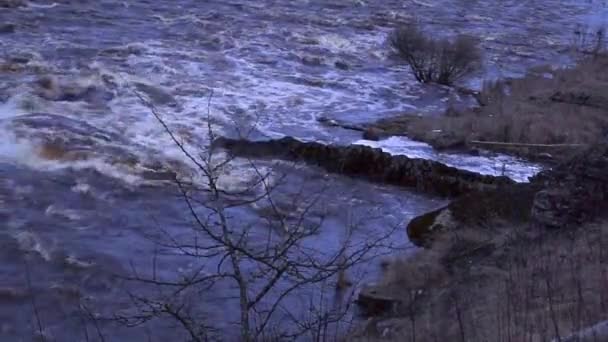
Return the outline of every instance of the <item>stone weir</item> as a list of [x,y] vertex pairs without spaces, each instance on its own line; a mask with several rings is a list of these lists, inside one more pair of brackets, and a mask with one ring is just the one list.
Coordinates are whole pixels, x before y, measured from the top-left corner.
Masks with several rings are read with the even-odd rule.
[[253,141],[220,137],[213,142],[214,148],[224,148],[236,156],[256,158],[268,158],[302,162],[325,169],[329,172],[342,174],[354,177],[359,177],[376,182],[401,186],[432,194],[451,197],[474,191],[482,192],[515,183],[511,179],[480,174],[447,166],[437,161],[401,156],[394,156],[379,149],[358,145],[343,146],[335,145],[327,145],[315,142],[303,142],[291,137],[287,137],[275,140],[259,141]]

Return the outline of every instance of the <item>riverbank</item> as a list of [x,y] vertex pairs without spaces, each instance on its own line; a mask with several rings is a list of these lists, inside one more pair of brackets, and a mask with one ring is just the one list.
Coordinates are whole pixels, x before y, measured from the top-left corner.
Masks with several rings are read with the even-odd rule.
[[373,139],[396,135],[403,135],[415,140],[425,142],[438,149],[476,150],[483,149],[512,154],[534,160],[557,162],[566,160],[578,151],[604,137],[608,129],[608,95],[604,92],[608,87],[608,75],[604,72],[608,66],[608,55],[599,55],[583,60],[573,68],[553,69],[547,67],[531,69],[524,78],[502,80],[484,84],[483,89],[474,95],[480,105],[473,108],[463,109],[448,108],[444,115],[430,116],[405,115],[381,120],[360,128],[365,132],[364,136]]
[[389,302],[381,313],[376,312],[354,336],[360,341],[502,341],[604,341],[608,336],[605,321],[607,300],[605,276],[608,269],[605,259],[606,237],[608,233],[608,222],[604,213],[607,206],[607,182],[604,171],[608,165],[608,144],[604,142],[595,145],[566,162],[533,178],[529,184],[517,184],[482,193],[471,193],[454,200],[447,206],[414,219],[408,226],[408,234],[413,242],[425,247],[388,263],[382,281],[364,292],[365,309],[378,307],[374,295],[384,303]]

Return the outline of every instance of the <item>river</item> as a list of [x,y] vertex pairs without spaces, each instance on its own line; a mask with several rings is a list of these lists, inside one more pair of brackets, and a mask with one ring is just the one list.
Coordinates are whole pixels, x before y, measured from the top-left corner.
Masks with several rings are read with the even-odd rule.
[[[521,182],[539,170],[540,166],[505,156],[470,156],[434,152],[429,146],[398,137],[378,142],[364,141],[355,133],[321,125],[316,119],[324,117],[360,123],[404,112],[431,114],[440,111],[453,94],[447,89],[416,84],[405,66],[388,54],[386,35],[399,24],[417,19],[426,30],[441,35],[469,33],[480,37],[487,61],[485,72],[474,79],[521,75],[527,68],[542,63],[562,64],[576,28],[583,24],[601,25],[606,19],[605,1],[439,0],[435,1],[351,0],[167,1],[65,0],[28,2],[22,8],[3,8],[0,0],[0,23],[14,23],[14,33],[0,33],[0,276],[0,341],[31,341],[41,325],[45,341],[73,341],[96,340],[98,327],[106,341],[163,341],[186,340],[171,322],[157,321],[129,328],[104,319],[130,307],[126,290],[153,293],[143,285],[125,284],[115,275],[132,275],[135,270],[150,270],[159,248],[154,238],[162,231],[185,239],[192,231],[192,219],[175,185],[162,177],[171,169],[198,182],[204,181],[138,95],[149,98],[172,133],[193,153],[209,142],[209,129],[215,134],[263,139],[289,135],[305,140],[340,144],[363,143],[397,154],[436,159],[453,166],[490,174],[504,173]],[[410,249],[404,228],[410,218],[444,204],[445,200],[395,188],[328,174],[317,169],[270,161],[257,161],[258,168],[283,181],[276,191],[280,202],[286,203],[304,188],[309,196],[322,193],[316,206],[324,218],[319,232],[305,243],[329,254],[343,243],[346,228],[358,223],[352,241],[363,241],[397,227],[386,245],[370,251],[370,256]],[[239,319],[234,287],[228,284],[215,292],[199,294],[207,318],[228,341],[234,339],[234,321]],[[236,159],[223,169],[219,187],[226,191],[244,190],[257,176],[246,160]],[[162,252],[156,267],[165,278],[177,278],[197,268],[197,259]],[[330,302],[334,299],[316,298],[317,287],[292,294],[285,305],[301,316],[312,299]],[[259,221],[264,208],[251,204],[231,210],[232,224],[240,225]],[[374,279],[380,258],[351,269],[350,276],[358,280]]]

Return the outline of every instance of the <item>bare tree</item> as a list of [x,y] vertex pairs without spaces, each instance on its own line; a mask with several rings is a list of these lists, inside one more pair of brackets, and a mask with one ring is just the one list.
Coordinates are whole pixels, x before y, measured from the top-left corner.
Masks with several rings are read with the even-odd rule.
[[[195,177],[175,176],[174,183],[192,221],[192,234],[186,237],[173,235],[161,226],[155,242],[160,250],[182,256],[192,264],[190,271],[179,279],[162,278],[157,271],[157,259],[161,253],[155,254],[151,274],[144,275],[134,267],[128,280],[155,287],[158,294],[152,297],[146,291],[129,293],[134,307],[116,317],[126,325],[137,325],[163,317],[176,321],[191,341],[207,341],[217,330],[206,318],[204,311],[205,295],[231,287],[236,295],[228,299],[238,301],[239,318],[233,322],[239,326],[241,340],[250,341],[273,338],[295,338],[312,332],[315,340],[320,341],[329,339],[329,326],[344,319],[349,305],[326,308],[313,302],[306,308],[292,308],[285,304],[287,299],[299,291],[323,291],[340,273],[374,256],[372,252],[381,246],[388,250],[388,239],[396,228],[389,229],[383,234],[356,241],[353,236],[359,223],[355,221],[345,227],[341,245],[331,252],[310,244],[310,238],[319,234],[326,217],[323,201],[328,193],[329,186],[312,186],[304,184],[288,194],[282,194],[277,189],[287,178],[287,173],[277,174],[260,167],[252,160],[244,161],[254,176],[244,189],[230,190],[221,188],[222,175],[236,158],[217,150],[211,143],[206,146],[198,146],[195,153],[176,136],[158,111],[143,95],[135,93],[150,110],[172,140],[195,169]],[[244,208],[258,208],[259,217],[250,221],[239,218],[234,212]],[[208,134],[211,142],[216,136],[211,125],[208,109]],[[298,313],[308,311],[313,317],[303,321]]]

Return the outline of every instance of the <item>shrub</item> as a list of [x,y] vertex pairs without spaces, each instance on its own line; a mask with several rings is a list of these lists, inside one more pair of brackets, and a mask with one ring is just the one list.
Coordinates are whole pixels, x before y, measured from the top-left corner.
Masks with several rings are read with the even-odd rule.
[[472,37],[464,35],[457,36],[454,40],[444,39],[435,39],[427,37],[416,25],[412,24],[396,29],[390,37],[390,43],[400,57],[408,63],[417,81],[426,83],[433,82],[445,85],[451,85],[456,81],[471,74],[481,66],[482,55],[477,43]]

